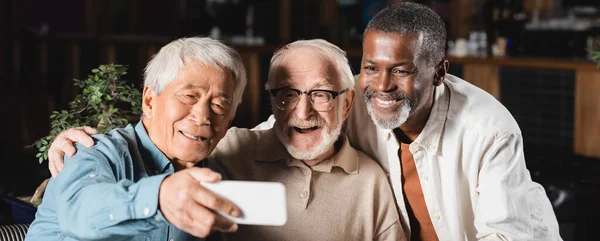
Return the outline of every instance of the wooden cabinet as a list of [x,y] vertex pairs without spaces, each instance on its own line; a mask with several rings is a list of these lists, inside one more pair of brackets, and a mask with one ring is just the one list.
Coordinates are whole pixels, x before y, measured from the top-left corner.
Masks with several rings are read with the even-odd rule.
[[[453,63],[462,65],[462,74],[464,79],[486,91],[501,101],[500,85],[502,81],[499,76],[499,68],[524,68],[545,70],[550,69],[575,71],[574,78],[569,81],[574,81],[573,108],[568,109],[574,109],[572,125],[573,128],[572,139],[573,152],[584,156],[600,158],[600,71],[593,62],[582,61],[539,59],[529,59],[493,58],[489,59],[471,58],[450,58],[451,66]],[[556,105],[556,103],[539,103],[542,105]],[[519,81],[537,81],[533,80],[523,79]],[[557,108],[556,111],[562,111]]]

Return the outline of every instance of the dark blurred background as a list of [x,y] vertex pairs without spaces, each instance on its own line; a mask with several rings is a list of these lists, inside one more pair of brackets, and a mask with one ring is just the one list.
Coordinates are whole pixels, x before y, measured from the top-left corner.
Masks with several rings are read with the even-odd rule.
[[[78,91],[71,80],[84,78],[99,64],[116,63],[130,66],[126,79],[141,89],[143,68],[151,56],[163,45],[176,38],[186,36],[211,36],[225,41],[240,51],[248,70],[249,84],[233,125],[252,128],[270,115],[267,93],[262,92],[270,58],[274,50],[289,42],[300,39],[323,38],[346,50],[354,72],[358,73],[361,55],[361,36],[366,23],[381,8],[399,0],[158,0],[75,0],[53,1],[31,0],[1,0],[0,7],[0,97],[6,111],[0,121],[4,129],[0,166],[0,196],[6,202],[0,202],[0,224],[23,222],[7,203],[13,197],[30,195],[40,182],[49,176],[46,162],[39,164],[30,145],[49,131],[48,117],[51,111],[66,108]],[[554,205],[565,240],[594,240],[591,235],[599,220],[598,199],[600,162],[600,74],[589,53],[600,48],[599,13],[600,1],[594,0],[425,0],[419,2],[430,6],[445,20],[448,31],[448,57],[451,62],[450,74],[462,77],[494,95],[511,111],[523,131],[527,164],[534,179],[543,184]]]

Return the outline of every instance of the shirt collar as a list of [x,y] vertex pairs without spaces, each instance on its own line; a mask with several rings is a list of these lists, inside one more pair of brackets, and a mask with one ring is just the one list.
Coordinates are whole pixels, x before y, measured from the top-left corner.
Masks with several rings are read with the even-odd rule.
[[[450,98],[450,92],[447,86],[446,80],[445,78],[441,85],[437,86],[435,89],[434,103],[428,120],[423,130],[416,139],[415,142],[423,146],[427,150],[433,152],[437,152],[441,144],[441,137],[447,118],[449,108]],[[454,78],[453,76],[450,77]]]
[[149,167],[151,171],[156,173],[173,172],[174,170],[169,159],[165,156],[151,140],[141,120],[135,125],[135,132],[140,144],[140,152],[144,161]]
[[[256,154],[256,161],[270,162],[279,161],[285,161],[288,166],[306,166],[302,161],[292,158],[278,138],[275,132],[274,128],[266,131],[266,135],[258,139]],[[340,167],[348,174],[358,174],[359,158],[358,152],[351,146],[346,135],[341,132],[339,139],[341,142],[341,146],[339,150],[332,158],[323,161],[316,165],[311,167],[312,170],[322,172],[331,172],[333,167]]]

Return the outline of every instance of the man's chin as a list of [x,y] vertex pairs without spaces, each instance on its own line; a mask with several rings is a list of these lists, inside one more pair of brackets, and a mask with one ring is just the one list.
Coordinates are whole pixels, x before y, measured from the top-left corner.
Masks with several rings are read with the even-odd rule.
[[287,146],[286,144],[286,149],[291,156],[296,159],[301,160],[313,160],[317,158],[323,154],[325,152],[319,148],[318,149],[319,145],[315,146],[311,146],[309,147],[305,146],[297,147],[293,145],[289,144]]
[[402,118],[401,116],[381,117],[372,115],[371,117],[373,122],[379,127],[383,128],[384,129],[392,129],[399,128],[400,126],[406,122],[406,118]]

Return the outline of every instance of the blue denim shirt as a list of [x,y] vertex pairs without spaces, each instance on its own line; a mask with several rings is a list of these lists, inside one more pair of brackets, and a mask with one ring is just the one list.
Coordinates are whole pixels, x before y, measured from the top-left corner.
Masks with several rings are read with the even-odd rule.
[[[65,156],[65,168],[49,182],[44,197],[26,237],[26,241],[73,240],[126,240],[145,241],[149,240],[168,241],[203,240],[185,233],[167,222],[158,208],[158,196],[160,185],[164,178],[175,171],[167,157],[151,141],[141,121],[134,127],[130,125],[121,129],[115,129],[104,135],[94,135],[95,144],[91,149],[77,144],[77,154],[70,158]],[[207,160],[198,163],[224,174],[222,170]]]

